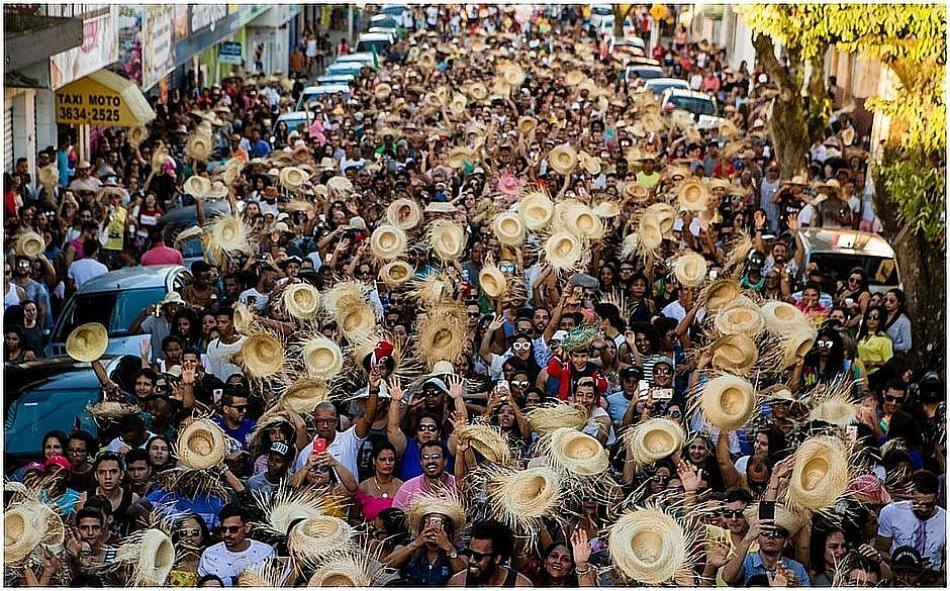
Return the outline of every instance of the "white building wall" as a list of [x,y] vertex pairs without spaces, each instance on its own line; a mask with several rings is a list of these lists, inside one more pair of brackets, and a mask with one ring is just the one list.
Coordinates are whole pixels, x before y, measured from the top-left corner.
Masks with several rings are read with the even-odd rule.
[[55,122],[55,93],[48,89],[37,89],[35,106],[36,110],[36,141],[37,151],[41,150],[49,146],[58,147],[58,141],[57,126]]
[[[35,170],[36,150],[36,112],[34,104],[36,92],[32,89],[11,89],[5,90],[4,103],[4,118],[12,117],[12,129],[5,124],[4,128],[5,132],[12,131],[12,137],[4,137],[5,148],[4,153],[5,158],[4,169],[10,171],[17,159],[21,157],[27,157],[30,171]],[[12,151],[8,148],[12,146]]]

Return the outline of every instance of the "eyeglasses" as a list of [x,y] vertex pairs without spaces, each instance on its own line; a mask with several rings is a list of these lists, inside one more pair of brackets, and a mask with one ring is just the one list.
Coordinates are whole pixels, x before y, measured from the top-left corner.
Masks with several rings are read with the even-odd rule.
[[242,530],[244,526],[242,525],[235,525],[229,526],[221,525],[218,530],[224,533],[236,533]]
[[531,346],[530,343],[524,342],[517,342],[512,344],[512,349],[516,351],[525,351],[529,350]]
[[524,380],[526,381],[512,381],[511,380],[510,385],[514,387],[522,387],[526,388],[530,385],[530,381]]
[[768,538],[783,538],[788,537],[788,532],[782,529],[776,528],[771,528],[762,530],[762,535]]
[[721,511],[722,516],[727,519],[738,519],[744,516],[744,510],[731,510],[725,509]]
[[332,425],[337,423],[337,419],[335,418],[319,418],[314,420],[315,424],[328,425]]
[[672,370],[673,369],[664,367],[665,368],[654,368],[654,369],[653,373],[657,375],[672,375]]
[[200,528],[180,528],[178,531],[179,534],[183,536],[200,536],[201,532]]
[[905,398],[904,396],[899,396],[901,397],[890,395],[885,395],[884,398],[886,402],[896,403],[901,404],[904,402]]
[[443,456],[440,454],[426,454],[421,456],[421,459],[425,461],[431,461],[442,460]]
[[682,414],[679,410],[671,410],[673,411],[669,411],[668,415],[673,418],[679,418],[683,415]]
[[418,431],[431,432],[438,432],[438,426],[434,424],[420,424],[417,428]]
[[479,552],[466,548],[461,553],[472,558],[476,561],[479,562],[487,558],[491,558],[495,556],[495,552],[487,553],[483,553]]

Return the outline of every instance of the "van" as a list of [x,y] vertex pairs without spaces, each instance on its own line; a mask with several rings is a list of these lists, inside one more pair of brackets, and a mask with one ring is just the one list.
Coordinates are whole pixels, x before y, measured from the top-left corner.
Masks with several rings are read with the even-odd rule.
[[846,281],[852,268],[859,267],[864,268],[869,280],[871,293],[882,293],[895,288],[902,289],[900,274],[893,248],[881,237],[875,234],[846,229],[809,228],[799,231],[805,253],[802,269],[811,262],[815,262],[820,270],[829,275],[829,283],[833,285],[838,281]]
[[381,56],[386,54],[387,50],[394,43],[391,35],[384,33],[366,33],[361,35],[358,39],[355,52],[375,52]]

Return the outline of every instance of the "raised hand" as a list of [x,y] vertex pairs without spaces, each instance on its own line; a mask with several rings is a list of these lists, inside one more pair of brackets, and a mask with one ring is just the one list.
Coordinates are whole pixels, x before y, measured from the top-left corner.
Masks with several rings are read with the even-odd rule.
[[591,549],[586,530],[579,528],[574,530],[570,537],[575,564],[575,566],[579,566],[582,568],[588,564],[591,553]]
[[464,393],[464,389],[461,378],[459,376],[451,375],[446,380],[449,387],[449,396],[454,400],[462,397]]
[[707,546],[707,565],[717,569],[725,565],[728,561],[731,554],[731,550],[728,544],[720,539]]
[[393,401],[397,403],[401,402],[404,396],[405,391],[401,388],[400,381],[397,376],[396,378],[395,376],[387,382],[387,388],[390,395]]
[[678,474],[686,492],[694,492],[698,489],[699,485],[702,480],[702,470],[694,471],[692,467],[685,461],[680,459],[677,465]]

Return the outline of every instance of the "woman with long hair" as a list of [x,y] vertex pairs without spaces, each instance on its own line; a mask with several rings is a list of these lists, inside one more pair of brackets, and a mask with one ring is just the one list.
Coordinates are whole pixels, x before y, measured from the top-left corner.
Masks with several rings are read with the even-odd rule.
[[380,441],[373,448],[371,458],[374,474],[360,483],[358,488],[355,492],[354,498],[361,507],[363,519],[368,522],[374,521],[381,512],[391,507],[395,494],[403,483],[395,474],[397,460],[395,447],[387,441]]
[[177,559],[169,577],[169,585],[177,587],[196,587],[199,581],[198,568],[201,554],[213,541],[205,520],[199,515],[195,513],[185,513],[177,522],[172,533],[172,539],[177,550]]
[[11,325],[6,327],[4,333],[5,337],[4,342],[4,363],[17,364],[36,359],[36,354],[30,349],[26,338],[21,327],[16,325]]
[[157,473],[173,467],[177,464],[172,452],[172,446],[168,438],[163,435],[154,435],[147,443],[145,448],[148,455],[148,463],[152,467],[153,473]]
[[886,316],[885,310],[880,307],[867,307],[858,335],[857,346],[858,357],[863,363],[869,375],[888,362],[894,355],[893,343],[884,328],[883,321]]
[[808,389],[816,384],[830,384],[840,377],[848,374],[856,380],[863,379],[858,365],[852,363],[846,358],[843,341],[838,331],[832,328],[823,328],[819,332],[813,347],[806,355],[803,361],[794,369],[790,383],[790,388],[794,393],[801,384]]
[[832,587],[835,573],[840,563],[848,551],[844,530],[835,526],[825,525],[817,527],[812,531],[809,548],[810,568],[810,577],[812,586],[819,587]]
[[582,530],[573,530],[570,544],[564,541],[553,542],[547,546],[541,554],[540,571],[537,578],[537,586],[542,588],[559,587],[596,587],[596,571],[588,562],[591,552],[591,548],[588,542],[586,532]]
[[912,330],[911,322],[906,312],[906,301],[903,291],[895,288],[887,291],[884,297],[884,308],[887,313],[884,328],[893,343],[894,354],[906,354],[912,347]]
[[177,314],[173,320],[171,334],[180,338],[182,342],[182,350],[184,351],[196,347],[200,340],[201,334],[201,329],[198,324],[194,311],[188,308],[180,307]]
[[200,335],[196,343],[196,347],[201,354],[207,353],[207,348],[211,341],[218,337],[217,330],[217,324],[216,317],[213,311],[209,310],[205,310],[200,313],[199,319],[200,321],[199,327]]

